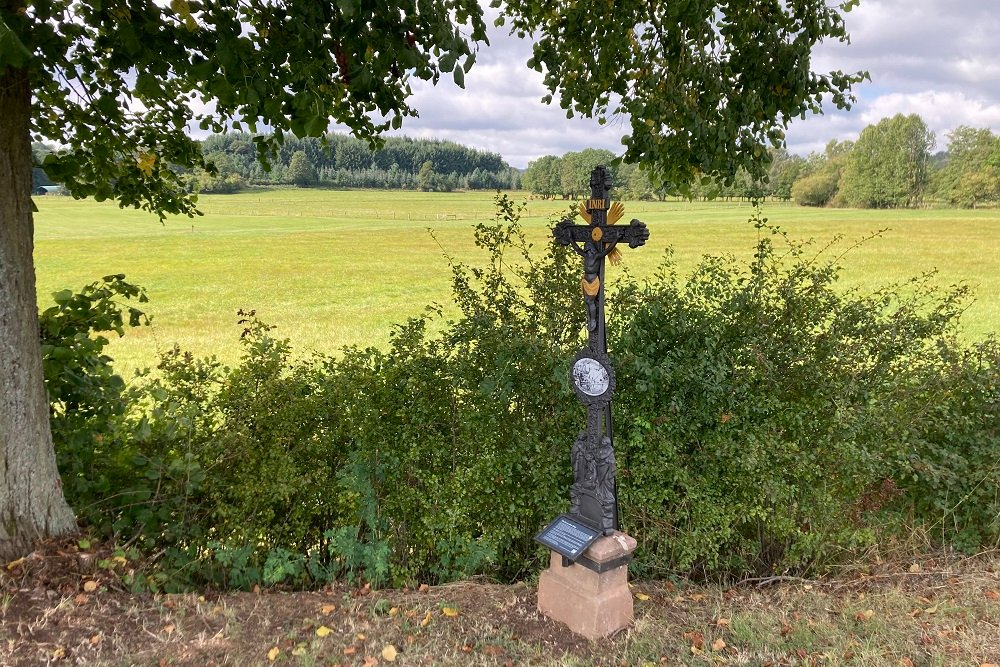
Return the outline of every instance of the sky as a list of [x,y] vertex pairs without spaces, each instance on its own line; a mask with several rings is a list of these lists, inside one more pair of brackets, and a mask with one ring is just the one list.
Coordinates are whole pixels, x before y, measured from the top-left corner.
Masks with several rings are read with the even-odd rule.
[[[1000,0],[862,0],[860,5],[844,16],[852,44],[830,42],[819,45],[813,55],[813,72],[868,70],[872,80],[855,87],[856,103],[850,111],[841,111],[827,103],[823,115],[793,120],[787,133],[788,150],[804,156],[814,151],[821,152],[829,139],[854,140],[864,127],[899,113],[920,115],[937,138],[936,150],[946,149],[948,132],[960,125],[987,127],[1000,134],[1000,14]],[[465,78],[466,90],[459,89],[445,76],[436,87],[414,79],[412,103],[421,117],[407,119],[398,134],[450,140],[500,154],[514,167],[523,168],[536,158],[594,147],[622,153],[621,136],[628,131],[628,123],[615,122],[603,127],[588,119],[568,119],[557,103],[546,105],[540,101],[546,93],[540,74],[525,66],[531,52],[530,42],[507,35],[507,28],[490,28],[490,46],[482,46],[475,65]]]

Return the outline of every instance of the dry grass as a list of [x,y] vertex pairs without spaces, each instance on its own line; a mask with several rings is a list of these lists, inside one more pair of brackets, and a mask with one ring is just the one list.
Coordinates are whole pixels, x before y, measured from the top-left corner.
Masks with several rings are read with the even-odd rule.
[[536,613],[534,586],[466,582],[419,590],[375,591],[338,587],[312,592],[254,592],[222,594],[132,595],[118,587],[115,573],[129,564],[112,563],[109,569],[98,568],[71,543],[49,546],[3,572],[0,641],[0,664],[13,667],[48,664],[105,665],[297,665],[558,665],[579,666],[684,665],[974,667],[1000,663],[1000,552],[970,558],[935,558],[866,565],[831,579],[754,581],[730,587],[704,586],[685,581],[651,581],[635,583],[636,611],[633,625],[615,637],[596,642],[585,641]]

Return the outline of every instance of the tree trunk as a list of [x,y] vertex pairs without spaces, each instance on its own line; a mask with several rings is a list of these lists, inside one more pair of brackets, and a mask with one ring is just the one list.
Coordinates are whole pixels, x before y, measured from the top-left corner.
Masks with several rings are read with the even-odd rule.
[[49,408],[43,380],[33,258],[33,225],[31,195],[30,94],[28,74],[25,69],[0,67],[0,564],[30,552],[34,543],[41,538],[65,534],[76,529],[75,517],[64,499],[56,463],[49,422]]

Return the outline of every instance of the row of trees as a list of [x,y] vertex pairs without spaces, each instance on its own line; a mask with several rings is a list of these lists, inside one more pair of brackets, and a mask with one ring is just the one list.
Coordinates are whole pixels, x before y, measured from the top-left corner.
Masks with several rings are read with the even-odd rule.
[[969,208],[1000,200],[1000,138],[988,129],[960,126],[948,134],[947,150],[932,154],[936,138],[919,116],[898,114],[865,128],[856,142],[829,142],[823,154],[814,154],[805,159],[792,189],[792,195],[801,205],[820,206],[828,205],[873,208],[913,207],[929,201]]
[[[596,164],[608,164],[618,196],[629,199],[648,200],[662,200],[675,191],[670,185],[654,183],[646,169],[634,164],[611,164],[616,156],[608,150],[587,149],[578,152],[567,153],[562,156],[546,155],[530,163],[520,179],[523,188],[543,197],[579,198],[589,195],[587,187],[590,172]],[[791,196],[791,187],[804,161],[801,157],[790,155],[783,149],[773,149],[770,154],[771,160],[767,179],[753,179],[745,169],[740,169],[728,183],[722,177],[697,180],[687,186],[692,196],[699,199],[738,198],[748,199],[774,197],[788,200]]]
[[299,186],[323,185],[341,187],[438,190],[469,189],[518,189],[520,173],[508,165],[499,154],[475,149],[448,141],[394,137],[386,139],[383,147],[374,149],[356,137],[330,133],[321,138],[287,138],[266,168],[259,162],[255,138],[250,134],[237,132],[214,135],[204,141],[202,147],[206,160],[215,165],[216,174],[206,170],[195,170],[189,180],[189,187],[204,192],[223,193],[237,191],[251,184],[293,184]]
[[[961,126],[949,133],[947,149],[932,155],[936,137],[918,115],[897,115],[866,127],[856,141],[830,141],[823,152],[804,157],[790,154],[783,148],[772,148],[766,177],[755,178],[741,168],[731,177],[702,178],[688,185],[692,197],[703,199],[792,199],[804,206],[848,206],[862,208],[890,208],[919,206],[929,201],[962,207],[973,207],[1000,201],[1000,138],[989,129]],[[594,164],[611,162],[615,156],[608,151],[589,149],[560,156],[548,155],[531,162],[522,177],[522,187],[542,196],[575,198],[586,195],[587,174]],[[613,177],[621,197],[636,199],[664,199],[673,189],[653,183],[644,169],[629,164],[613,168]]]

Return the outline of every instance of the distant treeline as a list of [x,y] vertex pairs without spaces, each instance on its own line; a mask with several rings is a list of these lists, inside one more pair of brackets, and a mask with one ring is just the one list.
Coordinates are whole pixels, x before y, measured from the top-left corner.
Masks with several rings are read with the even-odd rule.
[[[540,196],[573,199],[589,196],[589,172],[598,164],[609,165],[618,198],[640,200],[665,199],[673,189],[652,183],[644,170],[634,165],[613,164],[616,156],[608,150],[588,149],[559,156],[546,155],[530,163],[523,173],[509,166],[499,154],[479,150],[450,141],[396,137],[387,138],[383,148],[372,151],[366,143],[348,135],[330,134],[324,139],[287,137],[268,171],[259,163],[253,135],[238,132],[212,136],[203,142],[203,152],[215,168],[215,173],[197,170],[186,175],[189,189],[209,193],[237,192],[250,185],[289,185],[347,188],[401,189],[429,191],[523,189]],[[755,179],[742,169],[729,180],[705,178],[691,186],[695,199],[782,199],[808,206],[842,206],[864,208],[914,207],[930,203],[970,208],[1000,205],[1000,138],[987,128],[957,127],[947,135],[947,149],[932,154],[936,138],[919,116],[898,114],[866,127],[856,141],[830,141],[823,152],[801,157],[780,149],[771,151],[767,178]],[[33,189],[38,195],[56,189],[39,166],[52,147],[34,143]]]
[[989,129],[959,126],[947,134],[947,150],[931,153],[936,143],[935,136],[918,115],[896,115],[865,127],[856,141],[829,142],[823,154],[813,154],[804,160],[792,188],[792,196],[800,205],[870,208],[916,207],[930,203],[968,208],[997,205],[1000,201],[1000,138]]
[[[644,170],[634,165],[612,163],[616,156],[610,151],[599,149],[586,149],[579,152],[571,152],[560,156],[546,155],[530,163],[522,176],[522,187],[538,196],[574,199],[589,196],[589,173],[598,164],[608,165],[617,198],[637,200],[665,200],[672,192],[671,188],[653,183]],[[768,182],[752,180],[746,171],[739,172],[730,184],[715,179],[693,185],[693,195],[700,199],[764,199],[770,197],[788,200],[791,196],[791,185],[797,173],[798,163],[804,163],[803,159],[781,150],[773,153]]]
[[[800,205],[869,208],[915,207],[930,204],[970,208],[1000,205],[1000,138],[987,128],[958,127],[947,134],[947,150],[932,153],[936,138],[918,115],[897,115],[866,127],[856,141],[830,141],[823,152],[804,157],[790,154],[783,149],[772,150],[767,179],[755,179],[741,169],[728,181],[707,178],[692,184],[693,197],[700,199],[792,199]],[[543,156],[529,164],[521,179],[524,189],[545,197],[579,197],[591,166],[614,157],[610,152],[589,149],[582,152]],[[621,165],[612,169],[619,197],[639,200],[664,199],[671,190],[652,184],[644,171],[632,165]]]
[[301,186],[324,186],[350,188],[412,189],[446,191],[457,189],[516,189],[520,187],[520,173],[508,165],[499,154],[467,147],[451,141],[389,137],[381,149],[371,150],[365,142],[347,135],[329,134],[324,138],[286,138],[269,170],[265,170],[257,159],[257,150],[252,135],[244,133],[228,133],[209,137],[202,144],[203,153],[215,166],[217,174],[201,173],[193,174],[192,187],[204,192],[235,192],[248,185],[291,184]]

